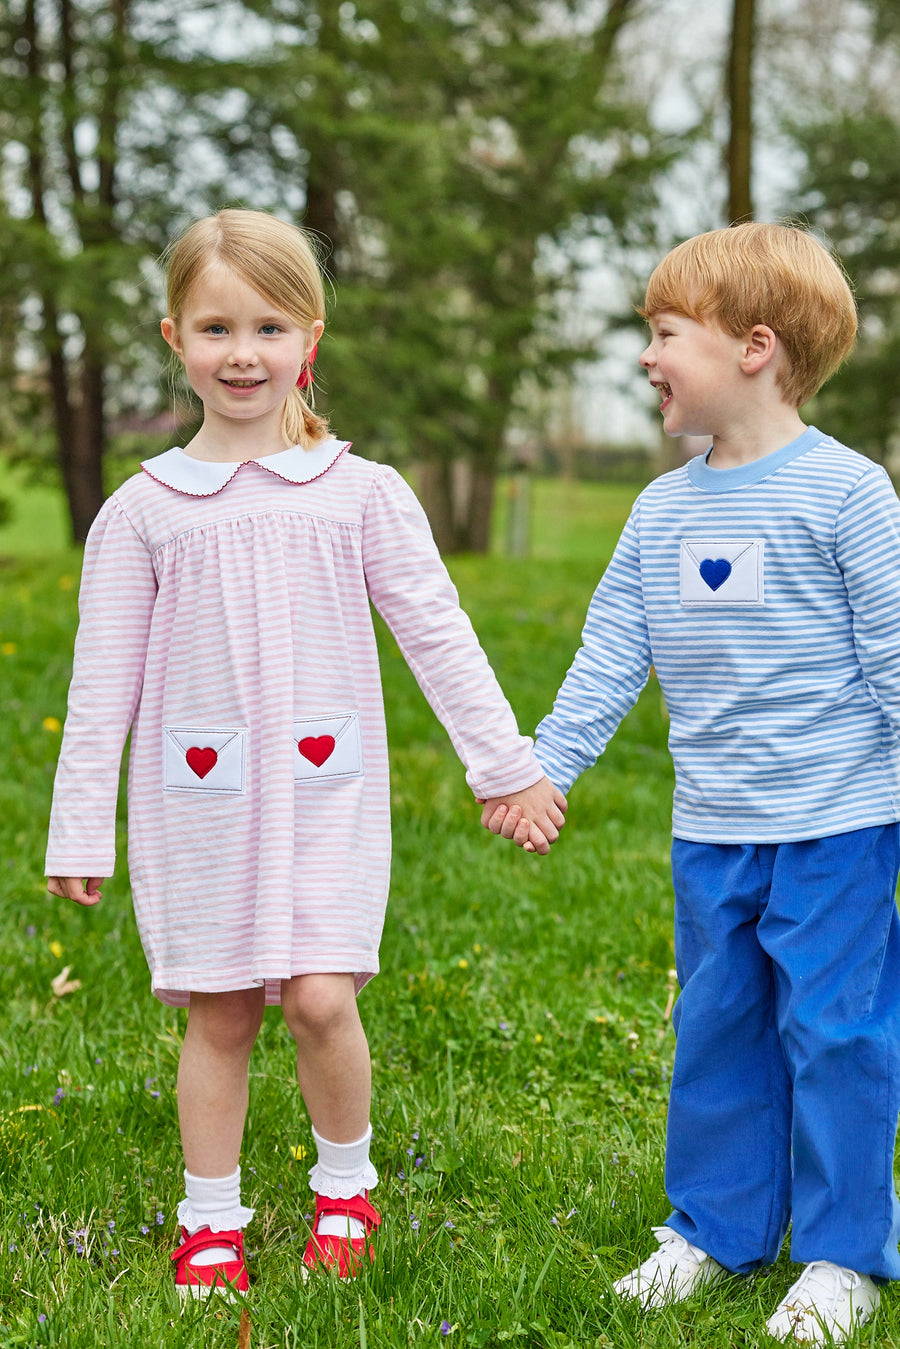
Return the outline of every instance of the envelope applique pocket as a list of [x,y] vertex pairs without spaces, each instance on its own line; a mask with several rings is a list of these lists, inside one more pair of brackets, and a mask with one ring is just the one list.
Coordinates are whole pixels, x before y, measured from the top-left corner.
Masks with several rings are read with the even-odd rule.
[[163,730],[164,740],[164,788],[171,791],[240,794],[245,790],[246,749],[248,734],[247,729],[197,728],[165,726]]
[[765,604],[764,581],[764,560],[765,540],[759,539],[682,539],[680,550],[680,602],[686,606],[731,605],[754,606]]
[[303,718],[294,721],[294,780],[305,783],[339,780],[364,776],[358,711],[313,718]]

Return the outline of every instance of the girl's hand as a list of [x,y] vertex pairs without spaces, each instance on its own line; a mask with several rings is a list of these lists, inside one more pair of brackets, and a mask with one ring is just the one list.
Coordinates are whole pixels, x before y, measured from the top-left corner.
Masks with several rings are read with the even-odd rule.
[[85,879],[78,877],[49,877],[47,882],[49,893],[54,896],[67,899],[86,907],[95,905],[99,902],[102,896],[100,888],[105,878],[99,877],[93,877]]
[[532,787],[505,797],[483,802],[481,825],[491,832],[511,840],[526,851],[546,855],[559,836],[559,831],[565,823],[566,797],[545,777]]

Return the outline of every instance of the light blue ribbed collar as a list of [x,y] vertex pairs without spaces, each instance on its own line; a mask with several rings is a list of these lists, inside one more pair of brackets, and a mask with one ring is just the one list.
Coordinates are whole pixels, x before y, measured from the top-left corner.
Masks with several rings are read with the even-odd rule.
[[196,459],[176,447],[143,462],[141,467],[150,477],[171,489],[187,495],[204,496],[217,494],[248,464],[253,464],[291,483],[306,484],[325,474],[349,446],[349,442],[330,439],[308,451],[299,446],[292,446],[283,451],[255,459],[237,462],[215,462]]
[[788,444],[752,462],[729,469],[715,469],[706,462],[709,450],[689,461],[687,468],[689,478],[693,485],[706,492],[722,493],[758,483],[776,472],[789,462],[806,453],[827,439],[813,426],[808,426],[801,435]]

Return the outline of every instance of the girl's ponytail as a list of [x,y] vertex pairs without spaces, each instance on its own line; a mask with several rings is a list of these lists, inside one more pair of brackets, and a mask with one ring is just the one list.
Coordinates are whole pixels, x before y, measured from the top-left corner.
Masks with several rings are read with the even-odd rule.
[[310,385],[308,392],[309,402],[302,391],[295,387],[289,395],[285,403],[282,420],[282,431],[288,445],[300,445],[307,450],[330,435],[327,419],[316,412],[311,404],[312,390]]

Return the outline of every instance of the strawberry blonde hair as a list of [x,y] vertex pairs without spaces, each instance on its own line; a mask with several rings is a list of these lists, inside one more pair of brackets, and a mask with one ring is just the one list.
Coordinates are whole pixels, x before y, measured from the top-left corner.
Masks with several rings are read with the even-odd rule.
[[[167,302],[169,315],[177,328],[196,282],[212,263],[224,265],[302,328],[310,328],[314,322],[325,318],[324,287],[312,237],[305,231],[274,216],[253,210],[229,208],[194,222],[162,255],[167,274]],[[327,419],[315,412],[312,383],[303,391],[296,386],[285,401],[281,429],[288,445],[298,444],[307,450],[330,434]]]
[[703,233],[678,245],[660,262],[650,277],[643,306],[638,311],[645,319],[665,310],[702,322],[713,321],[732,336],[741,337],[757,324],[769,326],[781,341],[786,358],[776,376],[785,401],[797,408],[807,401],[837,369],[852,349],[857,329],[857,312],[850,285],[837,259],[807,231],[794,225],[751,222]]

